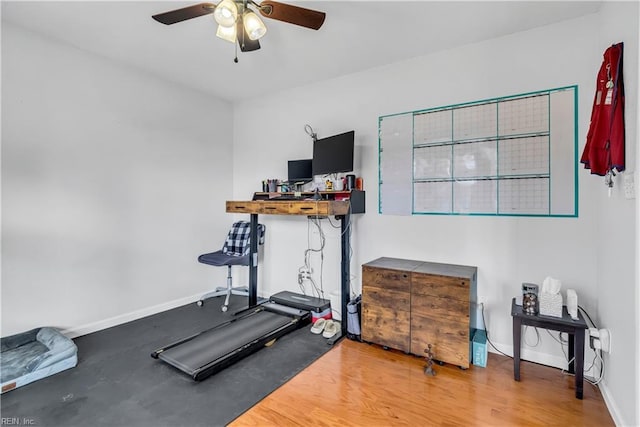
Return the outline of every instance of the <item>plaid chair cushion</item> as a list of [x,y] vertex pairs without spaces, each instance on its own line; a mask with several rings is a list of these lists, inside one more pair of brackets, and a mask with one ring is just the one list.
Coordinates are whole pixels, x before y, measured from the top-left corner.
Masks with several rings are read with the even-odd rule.
[[[225,242],[222,251],[225,254],[233,256],[244,256],[250,253],[250,222],[244,221],[238,221],[233,224]],[[264,244],[265,226],[262,224],[258,224],[259,244]]]

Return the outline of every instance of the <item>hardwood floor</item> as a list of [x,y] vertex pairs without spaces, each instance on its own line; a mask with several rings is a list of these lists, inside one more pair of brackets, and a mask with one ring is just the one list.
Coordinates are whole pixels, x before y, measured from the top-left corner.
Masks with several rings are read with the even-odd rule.
[[583,401],[574,397],[574,377],[563,374],[560,370],[527,362],[521,363],[521,383],[513,380],[513,362],[511,358],[490,353],[486,369],[474,366],[465,371],[451,365],[435,366],[437,375],[433,377],[424,375],[425,359],[346,339],[306,369],[235,420],[230,426],[291,426],[295,425],[318,426],[346,425],[367,426],[435,425],[530,426],[615,426],[597,387],[585,382]]

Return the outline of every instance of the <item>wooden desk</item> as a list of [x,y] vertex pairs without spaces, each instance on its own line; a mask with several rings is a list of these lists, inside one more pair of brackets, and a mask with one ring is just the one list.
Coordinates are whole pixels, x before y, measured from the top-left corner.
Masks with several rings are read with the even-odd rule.
[[339,215],[347,215],[349,212],[349,201],[337,201],[321,200],[317,201],[309,200],[301,200],[297,201],[285,200],[281,201],[267,200],[256,200],[252,201],[226,201],[226,212],[231,213],[268,214],[287,215],[301,215],[316,216]]
[[526,325],[531,326],[568,333],[569,337],[568,343],[569,361],[569,372],[575,374],[575,396],[579,399],[583,399],[584,352],[585,340],[585,331],[588,327],[582,315],[578,312],[578,320],[573,320],[567,312],[566,306],[563,307],[563,318],[538,315],[526,315],[522,310],[522,306],[516,304],[513,297],[511,312],[513,323],[514,379],[520,382],[520,361],[521,339],[521,326]]
[[[350,296],[350,229],[351,213],[364,213],[364,192],[352,192],[354,200],[333,200],[328,196],[321,200],[268,200],[226,201],[226,213],[243,213],[250,214],[251,234],[257,236],[258,214],[320,216],[334,215],[341,223],[341,307],[342,319],[341,324],[342,336],[346,336],[347,324],[346,320],[347,306]],[[257,239],[250,239],[250,250],[251,258],[249,280],[249,307],[257,305],[257,283],[258,249]],[[357,203],[357,211],[353,209]]]

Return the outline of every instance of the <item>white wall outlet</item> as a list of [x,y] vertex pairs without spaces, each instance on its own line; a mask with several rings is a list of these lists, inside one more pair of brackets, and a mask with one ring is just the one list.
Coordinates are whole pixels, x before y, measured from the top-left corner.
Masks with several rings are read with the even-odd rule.
[[623,172],[623,182],[624,194],[626,199],[635,199],[635,185],[634,172]]
[[313,269],[312,268],[306,269],[308,268],[300,268],[298,272],[298,283],[301,284],[304,280],[308,280],[311,279],[311,274],[313,273]]
[[611,335],[609,330],[607,329],[600,329],[599,332],[599,338],[601,349],[604,352],[611,354]]

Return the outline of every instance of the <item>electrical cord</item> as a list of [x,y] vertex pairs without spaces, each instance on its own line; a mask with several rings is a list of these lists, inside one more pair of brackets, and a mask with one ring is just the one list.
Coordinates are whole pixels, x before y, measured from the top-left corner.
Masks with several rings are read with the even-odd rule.
[[[593,380],[584,376],[584,380],[593,385],[596,386],[604,379],[605,367],[604,360],[601,355],[599,350],[594,350],[594,357],[591,364],[588,368],[583,368],[583,372],[586,372],[592,369],[595,365],[596,360],[600,360],[600,373],[599,378]],[[496,347],[489,338],[489,332],[485,318],[484,311],[484,303],[480,303],[483,323],[485,327],[485,331],[487,336],[487,342],[497,351],[501,354],[510,358],[514,357],[503,352]],[[550,336],[560,343],[565,359],[569,359],[565,351],[564,345],[568,344],[568,340],[563,340],[560,332],[557,339],[553,336],[549,330],[547,330]],[[577,306],[589,320],[594,327],[597,327],[587,312],[581,306]],[[562,373],[566,375],[574,375],[562,369]],[[568,364],[572,363],[575,359],[575,357],[567,361]],[[539,340],[539,334],[537,328],[535,329]],[[525,330],[526,332],[526,325]]]
[[[592,380],[585,378],[586,381],[594,385],[598,385],[602,381],[604,377],[605,367],[604,359],[602,357],[602,350],[598,349],[593,349],[594,353],[594,358],[591,366],[587,369],[584,370],[587,371],[589,370],[594,366],[596,359],[600,360],[600,371],[599,378]],[[589,321],[595,329],[599,329],[598,327],[589,314],[582,306],[578,305],[578,308]]]
[[[592,349],[594,353],[594,356],[589,367],[583,367],[583,372],[587,372],[596,366],[596,361],[599,361],[600,369],[599,377],[594,379],[584,376],[584,381],[596,386],[604,379],[605,365],[601,354],[601,350],[597,349]],[[565,351],[564,345],[568,344],[568,340],[562,340],[562,333],[559,333],[559,340],[554,337],[548,329],[547,331],[550,336],[560,343],[566,360],[568,356]],[[593,327],[597,329],[597,326],[588,313],[583,307],[579,306],[577,307],[589,321]],[[564,375],[574,376],[575,374],[569,372],[565,369],[561,369]],[[567,361],[567,365],[575,361],[575,357]]]
[[545,329],[550,336],[557,342],[561,344],[561,349],[565,357],[565,360],[568,360],[568,356],[565,350],[564,346],[568,344],[568,341],[562,339],[562,334],[560,331],[558,334],[558,338],[557,338],[552,334],[550,330],[546,329]]
[[592,364],[595,363],[595,359],[596,357],[600,360],[600,367],[601,365],[600,375],[598,379],[594,379],[593,382],[590,378],[585,378],[585,380],[593,385],[597,385],[604,379],[605,367],[604,361],[599,351],[595,353],[596,355]]
[[598,327],[592,319],[588,313],[582,306],[578,305],[578,309],[586,316],[594,328],[598,329]]
[[[326,243],[326,236],[323,229],[320,216],[308,216],[307,231],[307,248],[304,253],[304,265],[298,269],[299,286],[303,294],[306,295],[306,289],[304,285],[304,280],[308,280],[312,286],[312,293],[320,298],[325,299],[323,286],[324,260],[324,250]],[[320,256],[320,286],[319,288],[311,275],[310,255],[314,252],[319,252]],[[346,261],[350,264],[354,248],[351,245],[352,221],[351,217],[352,211],[351,202],[348,205],[348,221],[340,235],[341,239],[347,232],[349,237],[348,259]],[[318,229],[320,240],[320,248],[316,249],[312,248],[310,223],[313,223]],[[349,294],[353,299],[355,296],[352,287],[352,279],[356,277],[350,274],[349,281]],[[326,217],[333,228],[342,228],[342,224],[334,224],[331,220],[330,216]],[[318,200],[316,200],[316,211],[318,211]],[[338,315],[337,311],[332,309]]]
[[485,332],[487,337],[487,341],[496,351],[505,356],[511,358],[513,358],[513,356],[507,354],[498,349],[492,342],[489,338],[489,331],[487,327],[487,324],[485,320],[484,311],[484,303],[480,303],[481,307],[481,312],[482,316],[483,324],[485,327]]
[[[322,229],[319,217],[308,217],[307,228],[307,248],[304,252],[304,265],[298,269],[299,280],[298,280],[300,288],[303,294],[307,295],[304,281],[307,280],[311,283],[311,294],[320,298],[324,298],[323,282],[322,278],[323,268],[323,251],[325,246],[326,240],[323,229]],[[320,278],[320,288],[311,275],[310,255],[314,252],[319,252],[321,257]],[[320,248],[316,249],[312,247],[311,238],[311,231],[310,226],[312,222],[319,229],[320,243]]]
[[537,340],[535,344],[531,344],[527,343],[526,335],[528,335],[526,333],[529,327],[526,324],[525,327],[523,337],[524,344],[530,347],[536,347],[539,345],[540,341],[540,335],[537,327],[532,328],[535,330]]

